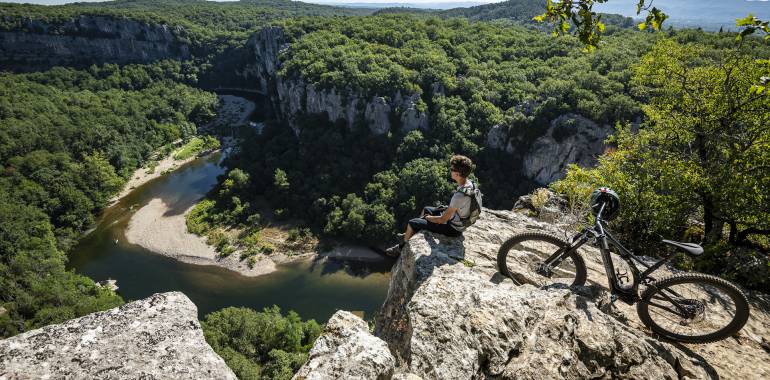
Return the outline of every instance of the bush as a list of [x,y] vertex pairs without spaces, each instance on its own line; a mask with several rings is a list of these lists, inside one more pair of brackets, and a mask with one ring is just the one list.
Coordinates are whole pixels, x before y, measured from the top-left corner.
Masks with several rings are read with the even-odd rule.
[[278,307],[274,306],[259,312],[251,309],[230,307],[207,315],[201,322],[206,340],[211,346],[226,362],[239,378],[268,379],[289,379],[307,359],[307,353],[321,332],[320,326],[313,320],[303,322],[295,312],[290,311],[286,316],[282,316]]
[[215,247],[217,251],[222,252],[230,243],[230,238],[221,230],[217,229],[209,233],[207,240],[207,244],[211,245]]
[[174,154],[174,159],[179,160],[184,160],[196,155],[201,152],[204,148],[205,143],[203,138],[197,137],[193,137]]
[[275,247],[270,243],[263,243],[260,249],[261,252],[265,254],[270,254],[274,252],[275,251]]
[[543,208],[550,198],[550,194],[548,190],[544,188],[539,188],[534,191],[531,195],[531,202],[534,208],[539,212]]

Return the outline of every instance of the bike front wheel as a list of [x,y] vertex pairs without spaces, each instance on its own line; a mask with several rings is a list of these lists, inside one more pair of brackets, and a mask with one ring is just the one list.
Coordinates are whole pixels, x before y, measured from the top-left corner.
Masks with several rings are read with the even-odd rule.
[[542,265],[549,257],[560,249],[568,248],[568,243],[552,235],[541,233],[523,233],[511,237],[504,242],[498,252],[497,261],[499,272],[519,283],[527,283],[537,286],[546,286],[554,284],[563,284],[569,286],[577,286],[584,285],[587,276],[585,264],[582,257],[576,252],[571,252],[557,267],[544,271]]
[[749,304],[743,292],[734,285],[718,277],[695,273],[689,273],[672,276],[655,282],[647,287],[637,305],[637,312],[641,321],[656,334],[669,339],[687,343],[708,343],[724,339],[738,332],[746,323],[749,317]]

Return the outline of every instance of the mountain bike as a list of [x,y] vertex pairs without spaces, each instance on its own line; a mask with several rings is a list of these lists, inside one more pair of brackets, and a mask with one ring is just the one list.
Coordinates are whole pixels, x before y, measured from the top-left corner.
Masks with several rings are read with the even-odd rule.
[[[586,265],[578,249],[587,243],[598,246],[610,287],[610,301],[614,302],[619,299],[631,305],[636,304],[636,311],[642,323],[658,336],[686,343],[707,343],[724,339],[738,332],[748,321],[750,310],[748,300],[743,292],[730,282],[715,276],[697,273],[680,273],[657,279],[651,275],[673,258],[678,252],[666,255],[650,265],[621,245],[613,236],[607,227],[608,222],[620,210],[620,201],[616,194],[606,187],[594,191],[591,208],[595,217],[594,225],[584,228],[568,242],[549,234],[532,232],[519,234],[507,239],[499,249],[497,259],[498,268],[501,273],[519,283],[528,283],[538,286],[561,284],[572,286],[583,286],[587,278]],[[665,240],[661,242],[692,256],[700,256],[704,249],[697,244]],[[613,256],[621,258],[625,270],[616,269]],[[645,287],[640,295],[640,284]]]

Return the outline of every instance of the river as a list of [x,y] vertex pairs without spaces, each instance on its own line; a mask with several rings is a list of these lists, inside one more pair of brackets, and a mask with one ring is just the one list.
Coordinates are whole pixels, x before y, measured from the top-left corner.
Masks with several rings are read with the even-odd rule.
[[304,319],[312,318],[323,323],[338,309],[363,312],[366,319],[375,314],[386,296],[392,260],[362,262],[337,259],[309,259],[280,265],[275,272],[257,277],[246,277],[220,267],[187,264],[154,253],[126,241],[124,232],[133,213],[156,197],[160,198],[174,210],[183,210],[217,184],[217,177],[226,170],[218,164],[219,154],[195,160],[168,174],[140,186],[112,206],[104,210],[97,222],[95,229],[85,236],[71,252],[68,267],[97,281],[109,279],[117,279],[118,291],[126,301],[141,299],[158,292],[181,291],[197,305],[200,317],[225,307],[250,307],[258,310],[277,304],[283,311],[294,310]]

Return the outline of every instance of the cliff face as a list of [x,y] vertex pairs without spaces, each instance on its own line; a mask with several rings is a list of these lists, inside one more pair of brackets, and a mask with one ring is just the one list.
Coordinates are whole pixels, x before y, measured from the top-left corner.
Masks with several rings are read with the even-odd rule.
[[190,47],[178,37],[184,30],[180,27],[171,27],[167,25],[150,25],[132,20],[101,16],[83,15],[66,22],[54,24],[36,20],[24,20],[18,30],[10,31],[0,31],[0,69],[26,71],[49,68],[56,65],[65,65],[80,66],[105,63],[142,63],[165,59],[190,59]]
[[[533,231],[564,235],[557,225],[570,218],[557,215],[561,203],[548,200],[546,212],[541,212],[547,221],[532,218],[524,214],[538,215],[539,211],[529,209],[523,202],[519,212],[485,210],[481,219],[460,238],[448,238],[421,232],[407,244],[393,269],[388,295],[377,320],[373,335],[387,343],[397,362],[393,379],[458,379],[645,378],[654,379],[711,378],[766,378],[770,372],[761,338],[770,333],[767,301],[761,307],[755,304],[751,320],[740,336],[709,345],[675,345],[660,341],[646,333],[635,313],[635,307],[619,303],[608,306],[603,269],[596,248],[588,247],[582,251],[588,266],[590,286],[574,289],[517,285],[498,274],[495,261],[497,250],[505,238],[520,232]],[[530,272],[529,268],[513,268],[524,277]],[[311,377],[313,370],[307,367],[303,375]],[[379,371],[381,379],[391,378]],[[357,368],[367,363],[356,362]]]
[[544,185],[564,177],[568,165],[573,163],[586,167],[595,165],[598,157],[607,148],[603,141],[614,131],[610,125],[600,125],[582,116],[573,114],[567,114],[554,119],[549,126],[546,134],[536,139],[525,156],[523,162],[523,171],[526,176]]
[[120,307],[34,330],[0,341],[0,379],[63,378],[90,378],[113,379],[135,378],[152,379],[236,379],[235,375],[205,341],[197,316],[197,308],[186,296],[178,292],[154,294],[146,299],[130,303]]
[[279,27],[267,27],[251,38],[248,45],[254,51],[256,66],[252,71],[256,74],[259,90],[273,97],[273,103],[280,116],[298,133],[296,118],[302,114],[325,114],[330,121],[342,120],[351,128],[359,121],[364,122],[373,134],[385,134],[397,126],[404,131],[428,128],[429,115],[426,110],[420,110],[418,104],[421,94],[403,94],[399,92],[382,96],[374,96],[368,97],[350,89],[319,88],[301,78],[284,78],[277,74],[280,67],[280,51],[291,48],[286,42],[283,29]]
[[[564,177],[568,165],[573,163],[581,166],[588,167],[596,165],[598,156],[602,154],[607,147],[604,141],[614,130],[610,125],[600,125],[591,120],[576,114],[566,114],[558,117],[551,122],[543,135],[532,141],[523,142],[521,136],[509,136],[502,126],[495,126],[488,132],[486,146],[512,154],[518,153],[521,157],[522,167],[522,174],[543,186]],[[525,147],[520,152],[515,151],[521,147]]]

